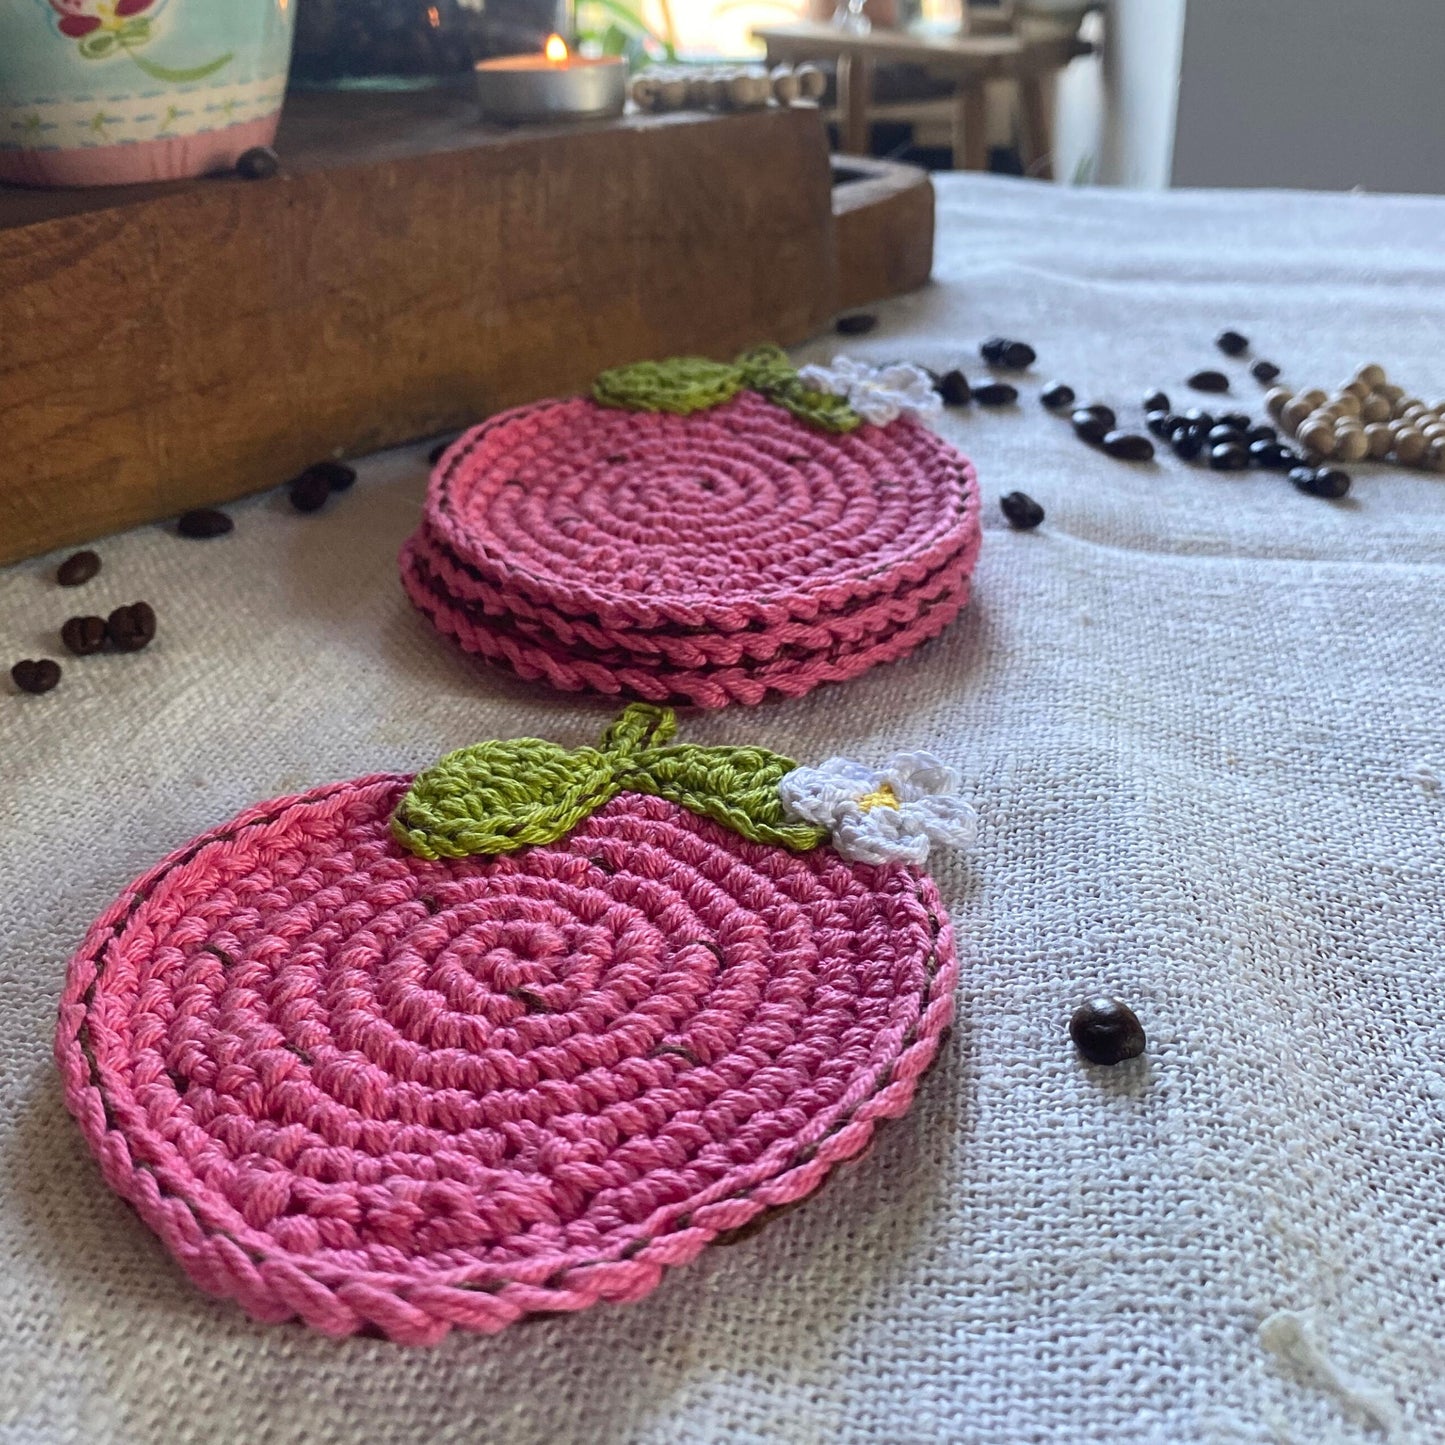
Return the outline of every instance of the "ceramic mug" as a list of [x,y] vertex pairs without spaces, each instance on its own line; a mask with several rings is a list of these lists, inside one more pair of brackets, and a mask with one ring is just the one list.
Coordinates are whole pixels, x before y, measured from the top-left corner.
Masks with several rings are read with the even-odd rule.
[[0,180],[47,186],[118,184],[190,176],[231,166],[242,151],[273,140],[286,83],[297,0],[0,0]]

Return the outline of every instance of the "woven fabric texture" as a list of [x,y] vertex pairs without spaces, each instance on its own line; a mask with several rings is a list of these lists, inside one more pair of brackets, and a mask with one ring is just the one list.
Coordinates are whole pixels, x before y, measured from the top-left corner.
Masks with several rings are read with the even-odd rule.
[[423,522],[401,552],[402,579],[411,598],[444,634],[487,661],[564,691],[587,690],[712,707],[802,693],[904,655],[945,628],[965,604],[979,539],[977,482],[966,459],[911,418],[838,436],[815,428],[753,391],[704,410],[685,415],[615,409],[581,398],[520,408],[485,423],[454,445],[437,465]]
[[[1431,401],[1445,393],[1445,201],[1338,195],[1130,194],[941,175],[937,280],[924,292],[878,308],[880,327],[847,350],[946,369],[991,333],[1028,340],[1041,358],[1017,409],[949,411],[938,428],[979,464],[987,532],[970,605],[939,637],[900,662],[796,700],[684,719],[689,740],[876,763],[898,749],[928,749],[958,768],[981,820],[974,849],[929,860],[961,954],[957,1020],[909,1111],[816,1197],[733,1248],[708,1248],[644,1299],[417,1348],[254,1322],[196,1289],[149,1227],[108,1188],[65,1107],[50,1047],[66,964],[91,920],[170,848],[265,799],[375,772],[409,774],[482,737],[543,736],[571,749],[595,744],[616,704],[527,686],[441,645],[398,587],[395,551],[423,513],[426,445],[368,460],[353,490],[305,518],[277,494],[234,506],[231,536],[193,544],[152,526],[102,543],[103,573],[73,594],[53,584],[54,557],[0,571],[0,640],[6,657],[61,656],[66,676],[43,698],[0,692],[4,882],[0,896],[0,1438],[8,1445],[265,1442],[269,1445],[694,1445],[698,1442],[960,1442],[964,1445],[1434,1445],[1445,1436],[1445,1330],[1438,1277],[1445,1194],[1445,685],[1445,482],[1364,466],[1346,504],[1303,497],[1279,477],[1110,462],[1036,405],[1035,387],[1056,376],[1134,420],[1138,398],[1216,361],[1212,336],[1234,325],[1297,386],[1331,385],[1372,359]],[[1125,996],[1150,1033],[1147,1058],[1109,1073],[1079,1066],[1065,1032],[1074,1003],[1100,990]],[[59,623],[144,597],[157,607],[160,634],[144,653],[73,660],[54,650]],[[1305,1339],[1346,1379],[1384,1393],[1399,1422],[1382,1430],[1325,1384]],[[1049,510],[1038,533],[1009,532],[996,499],[1022,488]],[[1239,404],[1258,405],[1244,364],[1222,359]],[[828,335],[794,357],[827,363],[840,345]]]

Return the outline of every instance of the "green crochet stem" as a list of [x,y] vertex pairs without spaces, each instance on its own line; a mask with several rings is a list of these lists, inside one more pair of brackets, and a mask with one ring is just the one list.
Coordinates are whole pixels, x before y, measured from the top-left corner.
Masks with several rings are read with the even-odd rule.
[[594,383],[592,396],[599,404],[624,409],[685,415],[724,404],[745,388],[756,390],[810,425],[833,432],[849,432],[862,422],[844,398],[807,388],[785,354],[777,345],[762,345],[744,353],[731,365],[695,357],[682,357],[661,361],[646,361],[601,372]]
[[778,781],[797,764],[762,748],[668,744],[677,726],[673,710],[637,703],[629,706],[604,734],[598,747],[569,750],[544,740],[528,738],[478,743],[449,754],[417,776],[396,809],[390,826],[398,843],[427,860],[498,854],[559,840],[621,791],[657,795],[715,821],[756,842],[803,852],[826,841],[826,830],[787,820],[778,793]]

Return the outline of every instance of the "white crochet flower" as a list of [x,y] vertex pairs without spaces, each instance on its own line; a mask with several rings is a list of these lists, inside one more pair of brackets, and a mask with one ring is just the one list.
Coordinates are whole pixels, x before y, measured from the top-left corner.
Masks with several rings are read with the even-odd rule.
[[918,865],[926,861],[932,843],[969,847],[976,837],[977,817],[973,808],[957,795],[958,779],[956,772],[928,753],[908,752],[896,754],[878,771],[844,758],[830,758],[817,767],[797,768],[780,779],[779,792],[786,813],[793,818],[829,829],[836,852],[851,861],[880,864],[898,860]]
[[811,365],[799,369],[799,378],[813,389],[845,398],[852,409],[866,421],[879,426],[889,423],[905,412],[920,415],[936,413],[941,409],[941,401],[927,372],[909,363],[896,363],[879,369],[847,356],[836,356],[830,367]]

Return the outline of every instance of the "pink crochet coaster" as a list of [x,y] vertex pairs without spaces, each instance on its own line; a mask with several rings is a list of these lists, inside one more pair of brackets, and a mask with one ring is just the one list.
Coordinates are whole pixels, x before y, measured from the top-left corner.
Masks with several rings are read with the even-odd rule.
[[763,391],[746,388],[684,412],[631,409],[603,379],[594,397],[540,403],[501,414],[458,439],[434,471],[422,523],[401,554],[402,577],[412,601],[464,649],[551,686],[713,706],[762,700],[769,692],[793,696],[901,657],[943,629],[965,604],[980,537],[977,481],[969,461],[908,414],[873,426],[844,409],[823,416],[848,430],[826,430],[806,407],[790,408]]
[[865,1151],[878,1121],[903,1114],[950,1018],[957,967],[947,914],[919,862],[932,841],[965,841],[971,816],[939,764],[910,753],[880,773],[835,761],[810,770],[760,749],[671,745],[672,714],[634,704],[595,747],[571,751],[530,738],[464,748],[418,776],[376,775],[261,804],[179,849],[128,888],[95,924],[69,966],[55,1048],[68,1102],[111,1187],[132,1203],[197,1284],[265,1321],[300,1320],[333,1336],[375,1331],[404,1343],[434,1343],[454,1327],[493,1333],[523,1315],[640,1298],[705,1246],[816,1190],[834,1166]]

